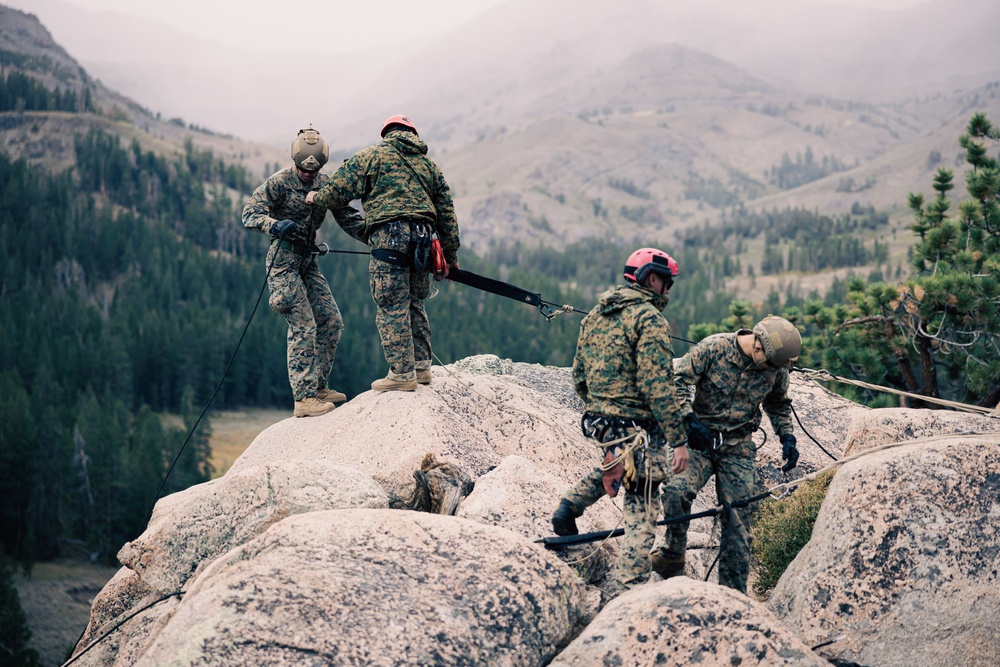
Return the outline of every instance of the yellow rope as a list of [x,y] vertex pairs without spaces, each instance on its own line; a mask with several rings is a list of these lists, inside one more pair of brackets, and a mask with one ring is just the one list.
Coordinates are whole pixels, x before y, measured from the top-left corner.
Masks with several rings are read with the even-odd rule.
[[907,392],[862,381],[835,376],[825,369],[821,370],[802,368],[793,369],[801,373],[808,379],[823,382],[833,381],[868,389],[917,399],[925,402],[932,403],[955,409],[991,417],[1000,417],[1000,412],[995,408],[990,408],[979,406]]

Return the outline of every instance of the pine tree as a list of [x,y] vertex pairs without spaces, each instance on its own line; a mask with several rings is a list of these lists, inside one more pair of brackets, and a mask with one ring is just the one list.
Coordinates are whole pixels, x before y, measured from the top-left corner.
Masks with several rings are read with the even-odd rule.
[[0,665],[15,667],[35,667],[41,665],[37,651],[29,647],[31,632],[15,586],[13,573],[4,559],[0,559]]
[[847,302],[829,309],[815,300],[806,306],[807,319],[821,332],[812,342],[822,351],[824,364],[831,371],[901,388],[924,396],[943,397],[992,407],[1000,401],[1000,205],[1000,165],[988,155],[987,142],[1000,142],[1000,131],[981,113],[974,114],[959,141],[971,166],[964,176],[970,198],[960,203],[955,214],[950,214],[954,174],[949,169],[939,168],[934,178],[935,199],[925,204],[923,194],[909,194],[909,205],[914,214],[912,229],[918,237],[912,251],[912,264],[917,273],[903,284],[871,283],[856,277],[850,281]]

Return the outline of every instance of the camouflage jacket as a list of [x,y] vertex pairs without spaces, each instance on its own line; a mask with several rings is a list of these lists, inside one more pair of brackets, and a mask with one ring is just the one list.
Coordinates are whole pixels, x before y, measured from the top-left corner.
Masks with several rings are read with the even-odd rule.
[[686,444],[686,432],[681,421],[682,405],[678,400],[673,378],[670,327],[660,311],[666,304],[665,298],[651,291],[635,286],[618,286],[601,294],[598,303],[582,321],[573,368],[574,387],[589,412],[611,416],[638,419],[655,419],[669,443],[674,447]]
[[[315,244],[317,232],[324,220],[327,211],[324,207],[305,203],[305,195],[312,189],[325,185],[330,178],[324,174],[317,174],[312,184],[305,184],[298,176],[293,166],[275,173],[254,191],[243,210],[242,221],[246,228],[269,234],[274,223],[286,218],[296,222],[295,237],[305,244]],[[364,224],[364,219],[361,213],[352,207],[346,205],[333,210],[334,218],[347,233],[357,239]]]
[[[736,333],[717,334],[703,339],[678,361],[674,370],[679,394],[684,404],[683,414],[694,412],[709,429],[722,432],[750,432],[760,426],[762,405],[775,431],[779,436],[793,431],[790,399],[787,394],[789,385],[789,371],[785,369],[760,369],[738,348],[737,335],[752,334],[750,330],[741,330]],[[695,388],[692,402],[691,387]]]
[[380,143],[362,150],[344,162],[314,198],[313,203],[333,209],[347,205],[352,200],[360,198],[364,209],[366,221],[364,236],[369,238],[376,227],[394,219],[405,218],[425,221],[434,225],[441,241],[446,260],[450,263],[457,261],[457,254],[460,244],[458,225],[450,189],[437,165],[427,155],[427,145],[416,135],[406,131],[392,131]]

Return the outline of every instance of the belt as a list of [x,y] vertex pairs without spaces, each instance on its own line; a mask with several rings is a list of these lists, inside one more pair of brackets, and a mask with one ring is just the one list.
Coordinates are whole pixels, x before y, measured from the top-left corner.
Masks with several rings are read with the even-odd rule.
[[287,250],[304,257],[311,254],[310,250],[288,241],[276,239],[276,245],[280,248]]
[[749,426],[746,426],[728,431],[711,431],[713,438],[713,449],[718,449],[723,446],[730,443],[735,440],[740,441],[747,439],[757,428]]

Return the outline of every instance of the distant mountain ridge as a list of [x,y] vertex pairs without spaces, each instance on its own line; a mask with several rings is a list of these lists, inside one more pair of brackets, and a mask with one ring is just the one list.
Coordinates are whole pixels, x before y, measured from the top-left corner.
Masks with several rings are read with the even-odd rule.
[[[377,139],[378,122],[387,114],[406,109],[414,118],[453,187],[466,245],[479,250],[501,239],[556,246],[591,237],[669,242],[680,227],[721,220],[725,209],[741,204],[753,208],[803,207],[837,215],[857,204],[892,211],[896,220],[908,217],[904,202],[908,191],[928,189],[934,168],[959,165],[956,137],[974,109],[997,116],[1000,51],[988,28],[1000,22],[1000,8],[982,0],[932,1],[905,11],[890,12],[784,0],[733,6],[709,1],[696,5],[629,0],[620,3],[510,0],[435,43],[408,47],[407,67],[383,69],[384,60],[374,58],[358,79],[355,71],[330,70],[333,86],[296,85],[296,68],[288,68],[285,87],[311,91],[302,109],[342,156]],[[186,51],[176,55],[185,84],[200,95],[200,107],[243,102],[233,123],[251,123],[259,104],[245,94],[245,81],[255,70],[234,65],[243,53],[218,62],[206,56],[199,72],[182,65],[198,57]],[[253,173],[262,173],[272,159],[284,161],[284,150],[263,151],[232,139],[226,126],[193,138],[229,160],[253,161]],[[120,98],[115,102],[136,126],[179,146],[190,133],[181,117],[165,123],[139,105]],[[152,38],[143,59],[148,83],[171,72],[168,48]],[[258,132],[283,136],[272,117]],[[225,77],[212,74],[216,65],[229,68]],[[44,0],[40,7],[62,6],[57,0]],[[800,169],[792,179],[779,170]]]
[[0,60],[5,74],[20,71],[38,81],[49,90],[87,91],[97,113],[81,115],[60,112],[27,110],[15,113],[0,113],[0,147],[13,158],[24,157],[51,170],[60,171],[74,165],[73,136],[85,133],[91,127],[97,127],[122,137],[125,144],[138,139],[143,147],[163,155],[177,155],[183,152],[185,142],[190,140],[195,146],[212,151],[219,157],[244,166],[262,177],[269,166],[287,159],[286,153],[270,146],[242,141],[228,134],[191,126],[179,118],[167,118],[134,100],[107,87],[88,73],[53,37],[36,15],[0,5]]

